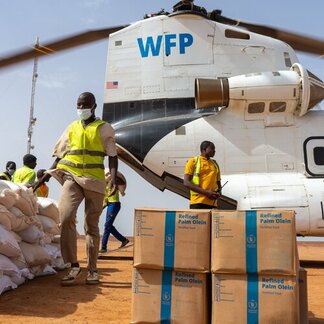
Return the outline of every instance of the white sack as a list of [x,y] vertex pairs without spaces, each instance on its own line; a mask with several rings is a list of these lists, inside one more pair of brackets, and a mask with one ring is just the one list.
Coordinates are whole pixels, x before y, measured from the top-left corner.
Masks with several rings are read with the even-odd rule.
[[1,205],[0,206],[0,224],[4,226],[6,228],[4,229],[10,230],[12,229],[11,220],[11,214],[5,206]]
[[15,203],[17,198],[17,194],[10,189],[5,189],[1,192],[0,197],[0,204],[4,206],[8,209],[14,206]]
[[59,211],[57,203],[55,200],[49,198],[39,197],[37,198],[38,210],[39,214],[46,216],[54,220],[57,225],[60,222]]
[[61,257],[61,253],[60,246],[57,244],[45,244],[43,247],[48,254],[54,259],[58,257]]
[[0,276],[0,295],[4,292],[8,290],[17,288],[17,285],[11,281],[11,280],[8,276],[4,275],[2,276]]
[[12,232],[7,231],[1,224],[0,226],[0,253],[8,257],[16,257],[20,255],[20,250],[19,246],[17,242],[11,233]]
[[11,181],[4,180],[0,180],[0,193],[6,189],[9,189],[13,191],[17,190],[21,188],[18,184],[16,184]]
[[23,230],[18,232],[18,234],[22,239],[24,241],[31,244],[35,243],[39,243],[44,236],[44,233],[39,227],[34,224],[32,224],[27,228]]
[[49,265],[42,265],[40,266],[35,266],[31,268],[31,272],[33,273],[35,277],[51,275],[58,273]]
[[51,259],[51,258],[48,254],[43,248],[43,247],[38,244],[31,244],[24,242],[20,242],[19,245],[27,263],[29,267],[40,265],[44,265],[50,263]]
[[11,217],[11,229],[16,232],[22,231],[23,230],[30,226],[30,225],[34,223],[34,219],[28,216],[24,215],[22,211],[18,208],[17,207],[13,207],[9,209],[9,210]]
[[51,218],[47,216],[41,215],[36,215],[36,217],[40,222],[42,224],[43,230],[46,233],[56,235],[60,234],[60,230],[56,222]]
[[28,266],[27,261],[26,261],[24,256],[21,250],[20,251],[20,252],[19,256],[15,257],[11,257],[10,259],[18,268],[20,270],[27,268],[28,268]]
[[17,277],[21,277],[20,271],[16,265],[7,257],[1,254],[0,255],[0,270],[3,274],[8,276],[11,277],[15,276]]
[[32,216],[36,215],[37,211],[37,207],[36,198],[33,199],[29,192],[26,189],[20,188],[15,191],[17,194],[17,198],[15,202],[14,206],[18,208],[27,216]]

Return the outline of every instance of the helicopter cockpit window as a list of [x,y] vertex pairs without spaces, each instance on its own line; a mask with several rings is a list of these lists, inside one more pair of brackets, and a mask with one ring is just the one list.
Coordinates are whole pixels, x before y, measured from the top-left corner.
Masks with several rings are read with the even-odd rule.
[[284,112],[286,109],[286,102],[271,102],[269,107],[269,111],[273,113],[278,112]]
[[317,146],[316,148],[315,146],[313,151],[314,157],[314,161],[316,165],[324,165],[324,147],[321,147]]
[[240,32],[234,30],[228,29],[226,29],[225,32],[225,37],[229,38],[244,39],[248,40],[250,39],[250,35],[246,33]]
[[263,102],[257,102],[253,103],[250,103],[248,107],[248,113],[254,114],[257,113],[263,113],[265,109],[265,103]]

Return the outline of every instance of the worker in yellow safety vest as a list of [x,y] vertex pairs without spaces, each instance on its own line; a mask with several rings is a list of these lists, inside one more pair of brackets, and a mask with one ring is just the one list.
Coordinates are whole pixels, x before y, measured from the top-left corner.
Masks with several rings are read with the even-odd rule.
[[11,181],[12,177],[12,176],[16,170],[16,163],[12,161],[8,161],[6,164],[6,171],[0,173],[0,180],[4,180]]
[[[46,184],[45,182],[47,182],[50,180],[48,179],[46,179],[44,183],[41,184],[36,190],[35,193],[37,197],[48,197],[49,193],[49,188]],[[45,169],[39,169],[37,172],[37,177],[36,181],[37,181],[43,177],[46,171]]]
[[37,159],[34,155],[30,154],[26,154],[23,158],[23,167],[20,168],[16,170],[11,180],[15,183],[23,184],[29,187],[34,183],[36,178],[36,174],[34,170],[37,164]]
[[220,169],[217,162],[211,158],[215,156],[215,145],[209,141],[203,141],[200,146],[201,155],[188,160],[185,169],[184,180],[184,184],[190,191],[190,209],[211,209],[217,207],[217,200],[221,194],[221,178]]
[[118,231],[114,225],[115,220],[120,210],[121,206],[119,194],[123,196],[125,195],[126,183],[126,179],[122,173],[120,172],[117,173],[117,188],[114,193],[111,192],[110,185],[110,173],[109,170],[106,174],[107,189],[103,204],[103,208],[107,207],[106,215],[106,219],[104,227],[104,230],[101,242],[101,249],[98,253],[104,253],[108,252],[107,248],[108,240],[111,233],[115,238],[121,242],[119,248],[126,246],[130,241]]
[[116,187],[116,177],[118,165],[117,153],[115,141],[115,133],[111,125],[95,116],[96,103],[95,96],[89,92],[84,92],[78,97],[76,106],[79,120],[72,122],[63,133],[54,148],[53,156],[57,158],[51,167],[42,178],[33,186],[35,191],[43,183],[53,175],[63,185],[59,206],[59,210],[61,221],[61,237],[60,241],[62,257],[65,263],[71,263],[71,269],[61,280],[61,284],[65,286],[73,284],[81,272],[80,264],[77,259],[77,239],[76,220],[78,208],[82,201],[85,201],[84,225],[88,260],[86,284],[99,284],[99,278],[97,267],[97,260],[100,240],[99,227],[99,218],[102,212],[103,201],[106,190],[104,163],[105,156],[109,156],[109,167],[111,176],[110,187],[113,194]]

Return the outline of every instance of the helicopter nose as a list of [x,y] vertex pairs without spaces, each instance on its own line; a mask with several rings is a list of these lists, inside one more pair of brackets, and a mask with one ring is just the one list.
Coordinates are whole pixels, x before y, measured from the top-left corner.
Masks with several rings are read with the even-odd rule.
[[298,110],[298,115],[301,116],[307,113],[313,107],[324,99],[324,83],[319,78],[299,64],[300,63],[296,63],[292,65],[291,70],[296,72],[300,77],[301,83],[300,81],[301,101],[300,106]]
[[310,78],[310,99],[308,107],[308,110],[315,106],[317,103],[321,102],[324,98],[324,83],[318,79]]

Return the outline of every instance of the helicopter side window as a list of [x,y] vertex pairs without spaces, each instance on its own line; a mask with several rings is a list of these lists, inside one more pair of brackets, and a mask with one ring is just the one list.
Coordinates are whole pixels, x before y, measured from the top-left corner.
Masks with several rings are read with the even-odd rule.
[[304,157],[305,169],[309,176],[314,177],[319,177],[324,178],[324,136],[313,136],[306,138],[303,145]]
[[252,114],[259,113],[263,113],[265,109],[265,103],[263,102],[257,102],[253,103],[250,103],[248,107],[248,113]]
[[316,148],[315,146],[313,152],[314,156],[314,161],[316,165],[324,165],[324,147],[317,146]]
[[226,29],[225,32],[225,37],[227,38],[231,38],[242,39],[249,40],[250,39],[250,35],[242,32],[234,31],[236,30]]
[[280,112],[284,112],[286,109],[286,102],[271,102],[269,107],[269,111],[272,113]]
[[284,52],[284,58],[286,67],[291,67],[292,65],[289,53],[288,52]]

